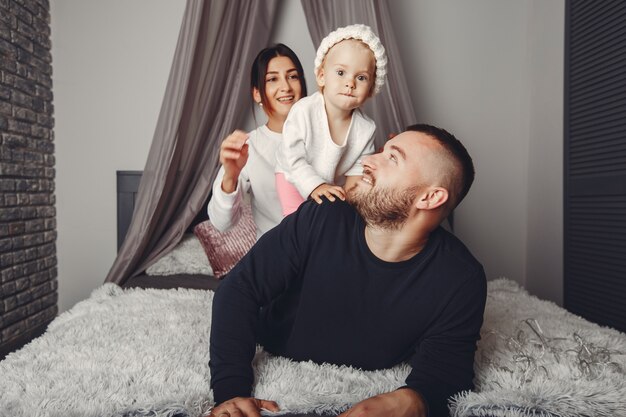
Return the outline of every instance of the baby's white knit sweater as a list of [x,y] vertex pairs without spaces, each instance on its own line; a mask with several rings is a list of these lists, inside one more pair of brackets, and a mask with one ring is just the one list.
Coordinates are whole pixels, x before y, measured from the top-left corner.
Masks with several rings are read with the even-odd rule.
[[283,140],[278,148],[276,156],[276,172],[283,173],[288,181],[294,184],[303,198],[307,198],[316,187],[323,183],[343,185],[346,176],[362,174],[362,166],[359,160],[362,156],[374,153],[375,149],[374,141],[375,123],[358,109],[354,110],[348,132],[342,146],[335,144],[331,137],[322,93],[317,92],[312,95],[301,99],[292,106],[283,128]]

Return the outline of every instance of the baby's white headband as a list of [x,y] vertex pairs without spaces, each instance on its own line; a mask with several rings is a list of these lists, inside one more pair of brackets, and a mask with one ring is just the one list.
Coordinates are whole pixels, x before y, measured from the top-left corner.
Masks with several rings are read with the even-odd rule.
[[384,84],[387,70],[387,59],[384,47],[379,39],[369,26],[362,24],[355,24],[339,28],[332,32],[323,39],[318,47],[316,57],[314,62],[316,75],[318,70],[321,66],[325,56],[333,46],[343,40],[350,39],[358,39],[367,45],[373,53],[376,61],[376,70],[374,94],[378,93]]

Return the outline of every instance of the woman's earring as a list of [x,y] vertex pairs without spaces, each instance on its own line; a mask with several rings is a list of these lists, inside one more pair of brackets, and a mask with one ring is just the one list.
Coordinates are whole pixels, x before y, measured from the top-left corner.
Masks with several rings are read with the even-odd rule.
[[263,103],[262,102],[258,102],[258,105],[262,108],[263,107]]

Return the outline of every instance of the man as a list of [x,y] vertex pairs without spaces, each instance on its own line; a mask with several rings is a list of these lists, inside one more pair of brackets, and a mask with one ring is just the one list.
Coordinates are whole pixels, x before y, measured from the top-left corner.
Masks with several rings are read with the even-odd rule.
[[363,158],[364,174],[346,192],[350,206],[344,202],[304,203],[299,210],[265,235],[223,281],[214,299],[210,351],[211,384],[217,405],[212,412],[214,417],[259,416],[259,408],[278,411],[277,403],[251,398],[253,375],[251,364],[257,341],[269,352],[294,359],[354,366],[366,370],[388,368],[407,360],[412,368],[404,387],[364,400],[345,412],[342,416],[447,416],[447,399],[456,392],[473,388],[473,360],[486,300],[486,282],[483,268],[459,240],[438,226],[469,191],[474,175],[473,162],[462,144],[447,131],[428,125],[415,125],[387,142],[382,152]]

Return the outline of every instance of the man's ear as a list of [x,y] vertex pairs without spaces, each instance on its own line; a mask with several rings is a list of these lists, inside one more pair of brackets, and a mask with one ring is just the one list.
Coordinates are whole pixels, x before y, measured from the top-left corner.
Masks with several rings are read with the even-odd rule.
[[448,190],[442,187],[430,187],[422,194],[418,198],[415,204],[415,207],[421,210],[431,210],[441,206],[448,201],[449,195]]
[[259,90],[255,87],[253,87],[252,92],[253,99],[257,104],[262,102],[262,99]]
[[325,85],[324,75],[324,71],[323,67],[319,67],[316,74],[316,80],[318,87],[323,88]]

